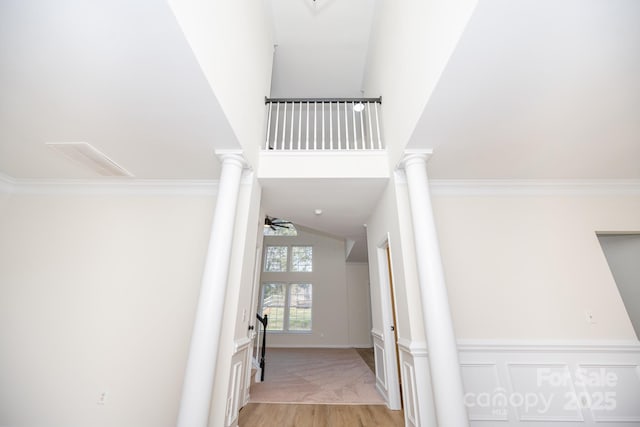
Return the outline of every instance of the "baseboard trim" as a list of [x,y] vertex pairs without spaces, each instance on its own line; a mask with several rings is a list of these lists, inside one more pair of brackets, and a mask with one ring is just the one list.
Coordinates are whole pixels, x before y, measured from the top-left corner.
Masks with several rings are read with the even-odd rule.
[[354,348],[350,345],[333,345],[321,344],[323,345],[315,344],[306,345],[302,344],[267,344],[267,352],[271,348],[280,348],[278,349],[287,348],[298,349],[303,348],[326,349],[347,349]]

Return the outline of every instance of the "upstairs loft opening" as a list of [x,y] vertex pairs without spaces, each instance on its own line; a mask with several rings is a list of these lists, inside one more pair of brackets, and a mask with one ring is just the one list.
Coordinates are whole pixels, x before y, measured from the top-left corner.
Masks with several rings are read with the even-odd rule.
[[301,150],[310,151],[327,151],[384,150],[381,131],[381,97],[377,98],[265,98],[267,123],[264,150],[281,151]]

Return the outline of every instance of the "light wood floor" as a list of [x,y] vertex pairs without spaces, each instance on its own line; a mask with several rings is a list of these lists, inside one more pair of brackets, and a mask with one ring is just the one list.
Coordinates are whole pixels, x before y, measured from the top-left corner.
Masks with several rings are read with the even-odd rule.
[[323,405],[301,404],[284,404],[250,403],[240,411],[239,420],[239,427],[343,427],[404,427],[403,411],[391,411],[383,405]]

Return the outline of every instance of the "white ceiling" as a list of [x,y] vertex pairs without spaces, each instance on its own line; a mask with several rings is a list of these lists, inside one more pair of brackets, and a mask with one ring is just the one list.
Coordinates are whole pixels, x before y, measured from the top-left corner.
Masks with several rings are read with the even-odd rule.
[[557,179],[640,178],[640,2],[633,0],[568,0],[557,2],[493,0],[481,1],[426,108],[413,136],[410,147],[435,147],[429,167],[433,178],[496,178]]
[[89,178],[99,176],[90,169],[75,163],[45,146],[45,142],[88,142],[139,178],[154,179],[213,179],[219,176],[219,164],[213,153],[214,148],[236,148],[235,138],[172,13],[163,0],[150,0],[142,2],[61,0],[50,2],[6,0],[0,2],[0,148],[0,172],[15,178]]
[[[266,214],[275,217],[288,219],[297,224],[335,236],[357,241],[348,260],[355,262],[367,261],[366,233],[365,224],[387,183],[387,179],[381,178],[369,179],[266,179],[261,181],[263,188],[263,204]],[[322,215],[315,215],[314,209],[322,209]]]
[[274,62],[271,97],[358,97],[362,95],[361,91],[368,44],[372,23],[375,0],[317,0],[314,4],[313,0],[269,0],[273,17],[276,48],[274,54]]
[[[566,0],[561,2],[482,0],[415,129],[410,146],[436,148],[429,165],[432,178],[640,178],[640,3],[636,0]],[[5,0],[0,3],[0,172],[18,178],[86,178],[98,176],[44,146],[45,142],[89,142],[141,179],[217,179],[220,170],[212,150],[216,148],[239,148],[220,107],[170,9],[163,0],[89,2],[81,0],[42,2]],[[318,0],[318,10],[311,0],[268,0],[272,10],[276,43],[272,97],[360,97],[375,0]],[[268,214],[293,220],[304,226],[356,240],[364,236],[363,225],[384,187],[384,181],[264,182],[264,206]],[[325,209],[322,217],[312,215],[315,207]]]

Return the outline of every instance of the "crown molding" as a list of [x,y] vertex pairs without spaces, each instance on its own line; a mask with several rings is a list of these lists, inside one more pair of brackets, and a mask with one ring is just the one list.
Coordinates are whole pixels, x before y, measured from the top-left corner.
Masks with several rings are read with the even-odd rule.
[[503,179],[481,180],[464,180],[432,179],[430,183],[431,192],[435,195],[474,196],[550,196],[554,195],[565,196],[640,196],[640,179],[572,180],[519,180]]
[[[433,195],[442,196],[589,196],[640,196],[640,179],[598,180],[525,180],[499,179],[483,180],[431,179],[430,188]],[[0,191],[7,193],[22,194],[94,195],[217,195],[218,180],[149,180],[124,178],[120,179],[89,179],[83,180],[61,179],[17,179],[0,173]],[[396,183],[406,185],[406,179],[402,171],[394,171]],[[252,174],[244,174],[243,179],[244,184],[252,181]]]
[[15,184],[15,180],[12,178],[8,176],[1,173],[0,174],[0,192],[9,193],[13,192],[13,188]]
[[162,196],[166,195],[177,196],[212,196],[218,193],[218,180],[162,180],[122,179],[55,180],[47,179],[16,179],[0,174],[0,190],[17,195],[121,195]]

